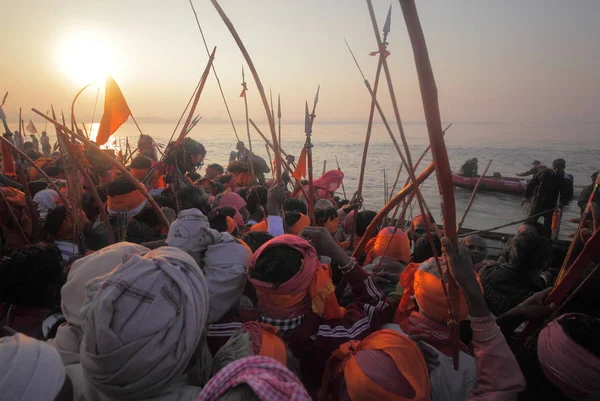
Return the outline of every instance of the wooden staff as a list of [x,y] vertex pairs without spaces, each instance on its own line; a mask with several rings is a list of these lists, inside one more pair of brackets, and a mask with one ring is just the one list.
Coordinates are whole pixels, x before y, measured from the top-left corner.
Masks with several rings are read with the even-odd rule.
[[458,237],[464,237],[469,235],[473,235],[491,232],[497,230],[522,223],[528,220],[536,218],[546,214],[554,210],[550,209],[545,211],[544,211],[537,214],[504,224],[487,229],[478,230],[458,235]]
[[[457,248],[456,214],[452,176],[446,147],[443,138],[437,90],[424,36],[415,5],[414,0],[400,0],[400,3],[411,42],[421,91],[422,99],[436,172],[440,194],[442,199],[442,209],[444,234]],[[454,368],[458,370],[458,344],[459,340],[458,325],[458,287],[453,277],[448,275],[448,289],[451,317],[451,325],[450,340],[453,345],[453,354]],[[386,73],[391,94],[391,81],[386,64]]]
[[327,160],[324,160],[323,165],[322,177],[325,174],[327,165]]
[[242,65],[242,92],[244,100],[246,126],[247,136],[249,147],[249,151],[248,162],[252,179],[252,185],[254,185],[256,181],[254,170],[253,161],[253,153],[251,139],[249,124],[248,120],[249,120],[248,108],[247,95],[247,85],[245,79],[244,69]]
[[[249,122],[260,136],[261,136],[267,145],[275,152],[275,148],[273,144],[267,138],[253,121],[252,119],[249,119]],[[288,153],[287,153],[281,148],[280,147],[282,155],[288,157]]]
[[52,188],[56,191],[63,202],[65,206],[69,206],[70,204],[53,181],[40,167],[36,165],[34,161],[29,158],[26,154],[5,138],[0,135],[0,140],[7,144],[14,153],[19,155],[33,167],[42,177],[46,179]]
[[134,177],[131,174],[125,167],[109,155],[102,151],[98,145],[92,142],[83,136],[73,132],[63,125],[54,119],[46,116],[33,107],[32,111],[46,119],[48,121],[85,144],[96,151],[99,156],[116,167],[145,197],[155,210],[160,220],[169,228],[170,223],[160,208],[149,194],[144,186]]
[[[213,62],[212,66],[212,70],[218,85],[228,116],[234,132],[236,138],[238,142],[240,141],[235,125],[233,121],[229,107],[224,94],[220,80],[216,71],[216,68]],[[209,48],[208,48],[206,40],[202,29],[195,9],[192,0],[189,0],[190,5],[194,14],[203,42],[207,55],[210,56]]]
[[[278,94],[278,111],[277,115],[278,121],[278,140],[280,152],[281,152],[282,147],[281,136],[281,118],[282,116],[281,109],[280,94]],[[280,154],[280,160],[283,161],[283,158]]]
[[[271,164],[271,169],[273,166],[273,161],[271,155],[271,153],[269,147],[267,143],[265,143],[265,147],[268,155],[270,166]],[[272,172],[272,177],[274,180],[274,174],[272,169],[271,174]]]
[[355,249],[352,256],[356,258],[358,256],[364,251],[364,248],[369,240],[375,232],[379,224],[392,209],[396,207],[402,200],[414,190],[415,184],[419,185],[427,179],[435,170],[435,165],[432,161],[416,179],[416,181],[410,183],[401,190],[393,197],[388,202],[377,214],[367,228],[359,243]]
[[[391,5],[388,14],[388,19],[386,19],[386,25],[384,28],[384,41],[380,43],[378,54],[379,52],[379,61],[377,67],[373,88],[370,92],[372,96],[367,128],[361,163],[361,167],[357,192],[353,197],[355,201],[361,203],[362,195],[362,189],[364,181],[364,175],[366,166],[368,150],[371,134],[374,116],[374,112],[377,101],[377,93],[382,67],[386,57],[387,47],[387,36],[389,33],[390,25],[388,21],[391,17]],[[353,233],[352,235],[350,244],[353,242]]]
[[31,244],[30,243],[30,242],[22,227],[19,222],[13,209],[5,195],[3,191],[0,188],[0,194],[2,197],[5,203],[12,218],[20,232],[27,245]]
[[492,160],[490,160],[485,169],[483,173],[479,178],[474,188],[467,205],[465,209],[457,226],[456,231],[458,232],[461,228],[472,205],[476,196],[478,190],[482,181],[490,166],[492,162]]
[[281,178],[281,160],[280,153],[278,150],[279,144],[276,133],[274,120],[270,112],[268,103],[262,83],[255,67],[241,39],[232,23],[216,0],[211,0],[211,2],[217,11],[232,35],[251,71],[262,101],[266,113],[270,128],[276,161],[275,181],[279,182]]
[[78,98],[83,91],[88,88],[92,84],[87,84],[89,85],[84,86],[76,95],[73,100],[71,106],[71,130],[75,132],[78,130],[76,129],[78,129],[74,111],[75,104]]
[[[23,187],[23,191],[25,195],[26,204],[30,213],[32,224],[32,239],[35,240],[37,239],[38,228],[38,219],[37,208],[33,201],[32,195],[28,185],[28,181],[23,169],[23,165],[20,158],[16,157],[18,158],[14,158],[16,170],[16,173],[20,183]],[[19,131],[20,131],[22,140],[24,139],[23,135],[24,129],[24,124],[21,117],[21,108],[19,108]]]
[[311,141],[313,124],[316,116],[315,112],[319,97],[320,86],[319,84],[314,100],[312,112],[309,115],[307,102],[305,102],[305,128],[306,140],[305,145],[307,157],[307,165],[309,184],[309,196],[308,201],[309,203],[308,208],[309,216],[311,220],[311,225],[315,225],[314,214],[315,195],[314,186],[312,151],[312,139]]
[[114,233],[104,204],[101,199],[94,183],[81,162],[72,145],[68,140],[67,136],[62,133],[66,152],[69,153],[71,159],[83,177],[99,209],[101,221],[105,225],[107,232],[110,244],[114,244],[115,240]]
[[[345,188],[343,180],[342,181],[342,191],[343,189],[344,198],[347,199],[346,191]],[[335,159],[336,157],[336,163],[338,171],[341,171],[338,159],[336,154]]]

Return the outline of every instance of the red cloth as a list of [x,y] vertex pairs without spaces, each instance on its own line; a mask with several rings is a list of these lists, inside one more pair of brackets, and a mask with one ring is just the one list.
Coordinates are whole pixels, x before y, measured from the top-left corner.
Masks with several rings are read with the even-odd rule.
[[323,176],[313,181],[313,185],[315,188],[322,189],[328,192],[333,192],[337,190],[341,185],[343,181],[344,177],[344,172],[337,170],[331,170],[326,172]]
[[221,197],[218,204],[219,207],[224,206],[229,206],[233,208],[238,211],[239,211],[246,206],[246,203],[242,197],[238,194],[234,192],[228,192]]
[[16,175],[16,171],[11,151],[8,145],[3,141],[0,145],[0,150],[2,154],[2,170],[5,175],[12,176]]
[[571,339],[564,331],[559,321],[563,319],[567,319],[575,314],[565,314],[549,323],[539,334],[537,353],[541,368],[546,378],[558,388],[565,395],[573,400],[583,400],[600,390],[600,358]]
[[345,310],[339,306],[335,294],[335,288],[332,283],[327,270],[318,260],[315,249],[304,239],[294,235],[285,234],[269,241],[256,251],[248,270],[254,269],[256,263],[264,251],[275,246],[285,245],[301,253],[303,258],[303,262],[301,268],[290,280],[277,286],[251,278],[250,282],[256,288],[259,304],[269,317],[280,319],[286,319],[296,317],[311,311],[327,319],[339,319],[344,316]]
[[259,356],[253,356],[244,358],[231,362],[217,373],[202,390],[196,401],[216,401],[230,389],[243,384],[249,385],[254,393],[263,401],[311,401],[310,397],[300,380],[282,364],[270,358]]

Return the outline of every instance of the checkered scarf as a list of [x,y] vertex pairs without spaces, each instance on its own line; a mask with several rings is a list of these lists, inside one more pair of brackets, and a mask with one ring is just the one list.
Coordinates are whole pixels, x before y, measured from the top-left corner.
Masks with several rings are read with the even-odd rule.
[[200,394],[197,401],[216,401],[230,389],[244,383],[250,386],[254,393],[263,401],[310,401],[311,399],[304,387],[296,376],[280,363],[271,358],[258,356],[253,356],[240,359],[230,363],[212,378]]

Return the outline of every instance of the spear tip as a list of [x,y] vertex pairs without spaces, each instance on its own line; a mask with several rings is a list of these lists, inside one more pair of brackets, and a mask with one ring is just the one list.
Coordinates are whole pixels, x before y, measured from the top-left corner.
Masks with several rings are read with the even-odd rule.
[[278,119],[281,119],[281,109],[280,94],[278,94],[278,116],[277,114]]
[[383,29],[384,34],[386,34],[386,35],[390,32],[391,26],[391,16],[392,6],[390,3],[390,5],[386,19]]
[[309,112],[307,100],[305,103],[305,132],[307,136],[310,136],[311,132],[312,134],[312,129]]
[[320,88],[320,85],[319,83],[318,87],[315,97],[314,102],[315,107],[317,103],[318,103],[319,97]]

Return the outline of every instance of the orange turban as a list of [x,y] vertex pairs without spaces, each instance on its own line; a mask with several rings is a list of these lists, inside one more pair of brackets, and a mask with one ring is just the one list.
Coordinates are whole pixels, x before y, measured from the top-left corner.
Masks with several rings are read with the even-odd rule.
[[251,355],[269,357],[278,361],[285,366],[287,365],[287,358],[286,347],[282,339],[278,335],[278,330],[273,326],[263,323],[253,321],[245,323],[242,327],[241,330],[249,333],[251,342]]
[[257,231],[262,231],[267,232],[268,230],[268,224],[267,220],[264,220],[250,227],[248,231],[252,232]]
[[309,218],[305,215],[301,213],[300,212],[300,217],[296,223],[288,227],[288,233],[296,236],[300,234],[300,233],[305,227],[310,226],[311,223]]
[[231,234],[234,232],[237,227],[237,226],[232,217],[226,216],[227,230],[228,233]]
[[378,235],[370,240],[366,247],[367,255],[365,262],[365,265],[371,263],[373,259],[382,256],[387,256],[405,264],[409,261],[411,256],[410,243],[408,236],[404,231],[391,227],[387,227],[380,231]]
[[137,179],[141,181],[144,179],[150,169],[148,168],[130,168],[130,173]]
[[416,344],[405,336],[393,330],[381,330],[373,333],[361,341],[351,341],[341,345],[339,349],[334,351],[327,364],[321,388],[320,400],[336,401],[342,398],[340,392],[345,390],[349,399],[353,401],[429,401],[430,393],[429,372],[421,352]]
[[249,173],[245,172],[241,172],[243,173],[235,173],[233,174],[235,178],[236,182],[236,184],[240,187],[245,187],[251,184],[252,182],[252,177]]
[[131,192],[126,194],[113,196],[108,196],[107,201],[107,209],[110,211],[115,212],[123,210],[131,211],[134,210],[144,203],[146,200],[145,196],[138,190],[135,190]]
[[[416,301],[420,312],[421,312],[431,319],[440,323],[447,323],[450,319],[450,314],[441,279],[435,275],[426,271],[420,270],[418,264],[411,263],[402,273],[400,279],[400,283],[405,289],[405,290],[394,319],[394,323],[399,323],[403,318],[409,315],[408,306],[411,295],[414,295]],[[463,294],[459,291],[459,302],[458,317],[459,321],[467,320],[468,315],[468,307]],[[477,278],[481,286],[479,275]]]

